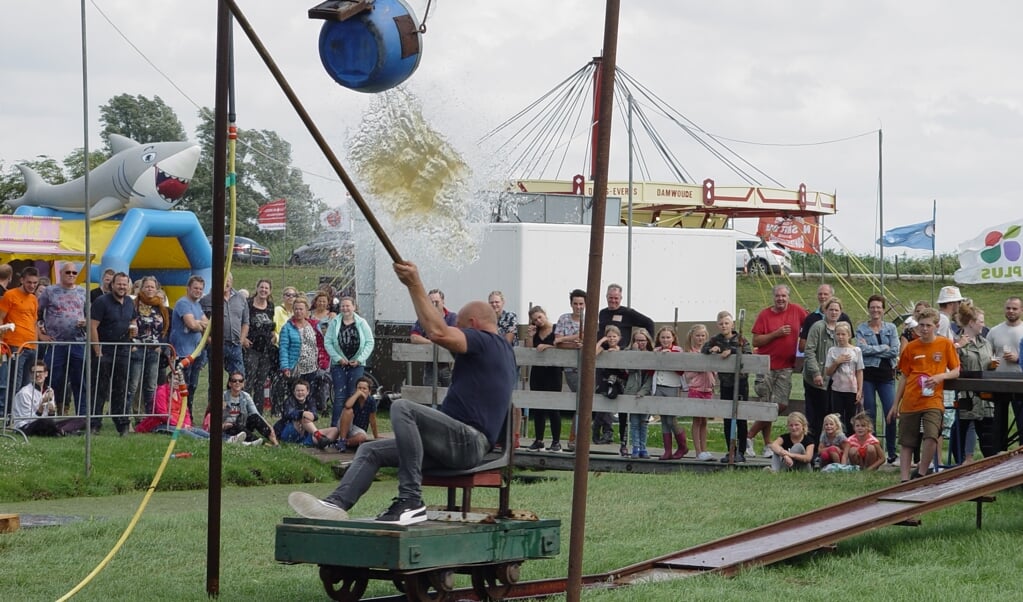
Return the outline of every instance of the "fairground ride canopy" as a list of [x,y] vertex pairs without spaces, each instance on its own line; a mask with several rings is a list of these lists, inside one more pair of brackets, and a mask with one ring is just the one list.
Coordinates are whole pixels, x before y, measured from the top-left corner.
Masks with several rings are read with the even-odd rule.
[[[797,217],[810,218],[837,212],[836,194],[810,191],[804,183],[792,189],[771,177],[730,148],[722,138],[711,134],[670,106],[619,67],[614,81],[616,105],[613,141],[630,140],[636,173],[632,185],[620,179],[609,181],[607,195],[622,198],[622,223],[627,223],[629,194],[632,190],[632,223],[668,227],[723,228],[729,218]],[[489,133],[480,141],[496,143],[494,155],[508,157],[509,192],[569,194],[593,196],[593,180],[577,172],[589,168],[592,175],[600,108],[596,101],[602,83],[599,56],[554,88]],[[676,155],[677,149],[694,142],[746,184],[735,186],[729,181],[720,186],[711,177],[699,181]],[[652,176],[651,162],[658,157],[666,170],[678,180],[670,183]],[[676,141],[654,129],[654,117],[667,121],[668,127],[684,133]],[[635,118],[634,137],[625,135],[626,113],[631,112]],[[590,121],[582,120],[588,100],[593,99]],[[565,178],[565,164],[575,164],[576,175]],[[635,143],[644,134],[648,144]],[[613,158],[612,164],[621,168],[621,160]]]

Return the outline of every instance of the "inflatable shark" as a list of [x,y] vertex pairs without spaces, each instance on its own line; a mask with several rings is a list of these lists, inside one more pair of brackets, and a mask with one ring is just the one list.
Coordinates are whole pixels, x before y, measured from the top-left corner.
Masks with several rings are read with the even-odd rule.
[[28,186],[24,196],[6,203],[13,208],[24,206],[35,206],[76,213],[84,213],[88,202],[90,219],[101,219],[122,213],[132,208],[169,210],[183,197],[196,168],[200,153],[199,145],[189,142],[165,142],[142,144],[123,136],[110,134],[111,158],[90,171],[88,199],[86,194],[84,177],[59,185],[49,185],[31,168],[18,164]]

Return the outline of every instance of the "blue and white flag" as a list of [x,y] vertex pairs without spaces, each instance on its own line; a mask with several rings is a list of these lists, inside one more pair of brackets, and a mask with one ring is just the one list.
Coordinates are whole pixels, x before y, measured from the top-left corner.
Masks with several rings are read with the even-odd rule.
[[[903,247],[928,250],[934,250],[934,220],[895,228],[883,232],[884,247]],[[882,243],[879,239],[878,244]]]

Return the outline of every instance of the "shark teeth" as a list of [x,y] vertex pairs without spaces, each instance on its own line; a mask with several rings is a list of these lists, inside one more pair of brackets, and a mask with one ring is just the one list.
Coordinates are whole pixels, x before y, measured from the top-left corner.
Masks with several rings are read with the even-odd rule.
[[190,179],[181,178],[165,172],[156,166],[156,191],[164,201],[173,203],[181,199],[188,187]]

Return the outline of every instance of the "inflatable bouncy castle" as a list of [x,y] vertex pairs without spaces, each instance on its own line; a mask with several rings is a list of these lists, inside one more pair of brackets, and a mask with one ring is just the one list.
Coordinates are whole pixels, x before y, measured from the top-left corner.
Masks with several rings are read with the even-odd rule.
[[110,138],[113,156],[90,172],[88,191],[83,178],[59,185],[48,185],[31,169],[19,165],[28,186],[25,195],[7,203],[16,209],[14,216],[0,216],[0,260],[17,258],[51,262],[62,258],[84,262],[87,206],[93,256],[90,269],[91,281],[98,282],[106,268],[128,273],[133,280],[145,275],[156,275],[172,300],[182,296],[189,276],[198,273],[210,284],[212,275],[212,249],[194,213],[184,211],[170,211],[185,193],[199,159],[199,146],[189,142],[167,142],[141,144],[113,133]]

